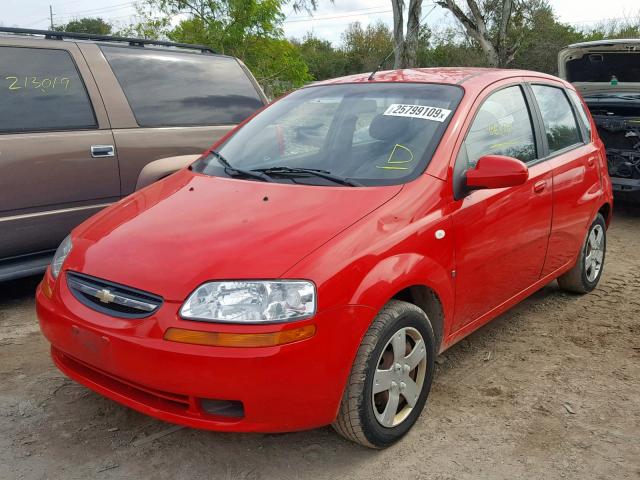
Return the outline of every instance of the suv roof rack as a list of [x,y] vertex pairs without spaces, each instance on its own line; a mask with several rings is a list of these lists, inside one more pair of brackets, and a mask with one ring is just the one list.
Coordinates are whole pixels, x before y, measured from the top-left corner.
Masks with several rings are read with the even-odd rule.
[[163,46],[199,50],[203,53],[218,53],[207,46],[166,41],[126,37],[67,32],[59,31],[43,30],[7,27],[0,27],[0,32],[30,35],[41,35],[48,39],[52,39],[61,40],[65,39],[88,40],[106,42],[112,42],[127,43],[131,46],[143,47],[146,45]]

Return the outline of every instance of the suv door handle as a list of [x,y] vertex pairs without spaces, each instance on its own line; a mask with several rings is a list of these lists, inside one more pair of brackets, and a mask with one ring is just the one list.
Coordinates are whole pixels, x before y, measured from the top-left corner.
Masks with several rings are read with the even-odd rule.
[[113,145],[91,145],[91,154],[93,158],[109,157],[113,157],[115,154],[115,150]]
[[539,193],[545,190],[546,186],[546,181],[542,180],[544,181],[538,181],[538,182],[534,184],[534,188],[533,189],[535,193]]
[[588,157],[587,161],[587,165],[590,167],[593,167],[596,161],[596,157]]

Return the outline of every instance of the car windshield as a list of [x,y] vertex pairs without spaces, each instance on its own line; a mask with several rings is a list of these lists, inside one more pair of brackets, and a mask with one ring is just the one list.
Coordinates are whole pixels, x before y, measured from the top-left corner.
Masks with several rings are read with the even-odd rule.
[[[301,89],[276,102],[256,116],[240,129],[215,152],[195,163],[192,170],[205,174],[221,176],[235,176],[249,180],[260,180],[317,185],[357,186],[362,185],[387,185],[404,183],[419,176],[427,166],[463,94],[461,87],[451,85],[400,83],[372,83],[318,86]],[[266,179],[249,173],[260,172],[266,174]]]

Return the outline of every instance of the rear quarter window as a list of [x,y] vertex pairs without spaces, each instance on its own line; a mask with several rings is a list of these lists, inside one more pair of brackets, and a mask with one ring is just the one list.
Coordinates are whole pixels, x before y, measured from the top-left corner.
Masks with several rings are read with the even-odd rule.
[[121,47],[100,46],[126,96],[138,124],[143,127],[210,125],[226,125],[239,123],[264,105],[256,89],[235,58],[204,54]]
[[63,50],[2,46],[0,50],[0,133],[66,130],[97,128],[95,116],[83,82],[69,52]]

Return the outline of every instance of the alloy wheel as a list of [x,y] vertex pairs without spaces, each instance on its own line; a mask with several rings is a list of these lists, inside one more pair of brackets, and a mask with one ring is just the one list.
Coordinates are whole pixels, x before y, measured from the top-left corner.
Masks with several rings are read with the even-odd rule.
[[372,397],[373,408],[377,421],[384,427],[391,428],[400,424],[409,416],[419,398],[424,384],[427,367],[427,354],[423,337],[417,329],[410,327],[406,327],[399,330],[389,339],[378,360],[373,380]]
[[585,271],[588,282],[594,282],[600,273],[603,264],[604,254],[604,228],[600,225],[595,225],[590,232],[587,240],[584,264]]

